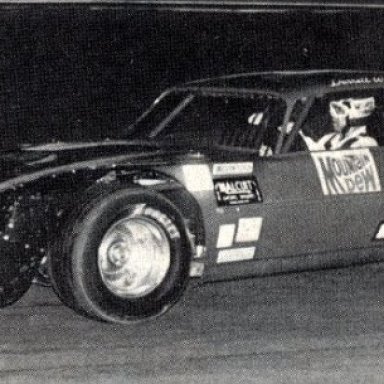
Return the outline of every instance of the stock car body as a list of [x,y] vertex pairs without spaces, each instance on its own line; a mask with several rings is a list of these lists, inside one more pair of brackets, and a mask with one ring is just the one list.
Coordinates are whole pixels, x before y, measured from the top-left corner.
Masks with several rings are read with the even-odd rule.
[[[301,71],[243,74],[198,81],[166,90],[154,103],[119,139],[88,143],[53,143],[24,146],[1,153],[0,214],[0,305],[11,305],[27,291],[43,258],[46,262],[53,288],[63,302],[80,314],[103,321],[126,323],[156,316],[166,311],[180,298],[188,284],[228,280],[291,271],[341,266],[381,260],[384,253],[384,202],[381,183],[384,179],[384,153],[381,147],[380,121],[384,104],[384,75],[380,73],[340,71]],[[304,130],[315,141],[326,133],[330,101],[351,98],[374,98],[376,147],[309,151],[301,137]]]

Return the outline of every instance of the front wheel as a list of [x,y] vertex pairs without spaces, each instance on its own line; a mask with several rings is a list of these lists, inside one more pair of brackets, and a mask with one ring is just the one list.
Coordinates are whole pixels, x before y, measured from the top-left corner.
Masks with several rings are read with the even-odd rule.
[[54,288],[63,302],[80,313],[101,320],[120,323],[126,323],[162,314],[177,301],[185,289],[188,280],[191,249],[181,214],[169,200],[155,193],[120,186],[101,191],[87,200],[82,209],[76,210],[66,223],[53,248],[50,263],[50,271]]

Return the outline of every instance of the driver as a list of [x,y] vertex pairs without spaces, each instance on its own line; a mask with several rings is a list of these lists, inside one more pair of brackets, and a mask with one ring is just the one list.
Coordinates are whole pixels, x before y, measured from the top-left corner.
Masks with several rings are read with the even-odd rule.
[[367,124],[370,117],[375,109],[375,100],[373,96],[366,98],[349,98],[336,101],[331,101],[329,105],[329,112],[332,119],[332,124],[334,132],[325,135],[317,141],[314,140],[300,132],[310,151],[329,150],[337,150],[351,148],[369,147],[378,145],[377,141],[372,137],[368,136],[367,131]]

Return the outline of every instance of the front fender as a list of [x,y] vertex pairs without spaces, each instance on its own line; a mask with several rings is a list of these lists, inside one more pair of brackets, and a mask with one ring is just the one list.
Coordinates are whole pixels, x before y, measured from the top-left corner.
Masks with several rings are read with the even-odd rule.
[[120,182],[129,183],[135,186],[139,186],[142,188],[153,190],[167,198],[179,209],[185,221],[185,223],[193,239],[195,245],[205,245],[205,236],[202,212],[198,203],[194,197],[183,185],[170,175],[153,170],[116,170],[109,173],[102,178],[98,180],[97,184],[103,183]]

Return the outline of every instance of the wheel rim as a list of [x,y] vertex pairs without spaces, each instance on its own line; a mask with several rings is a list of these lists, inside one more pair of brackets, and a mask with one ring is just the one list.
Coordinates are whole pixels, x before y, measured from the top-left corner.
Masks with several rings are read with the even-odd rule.
[[106,233],[101,242],[98,251],[98,266],[102,280],[105,285],[113,294],[122,298],[139,298],[148,294],[157,288],[165,278],[170,266],[171,253],[169,240],[163,228],[154,220],[143,217],[132,217],[122,219],[113,224]]

